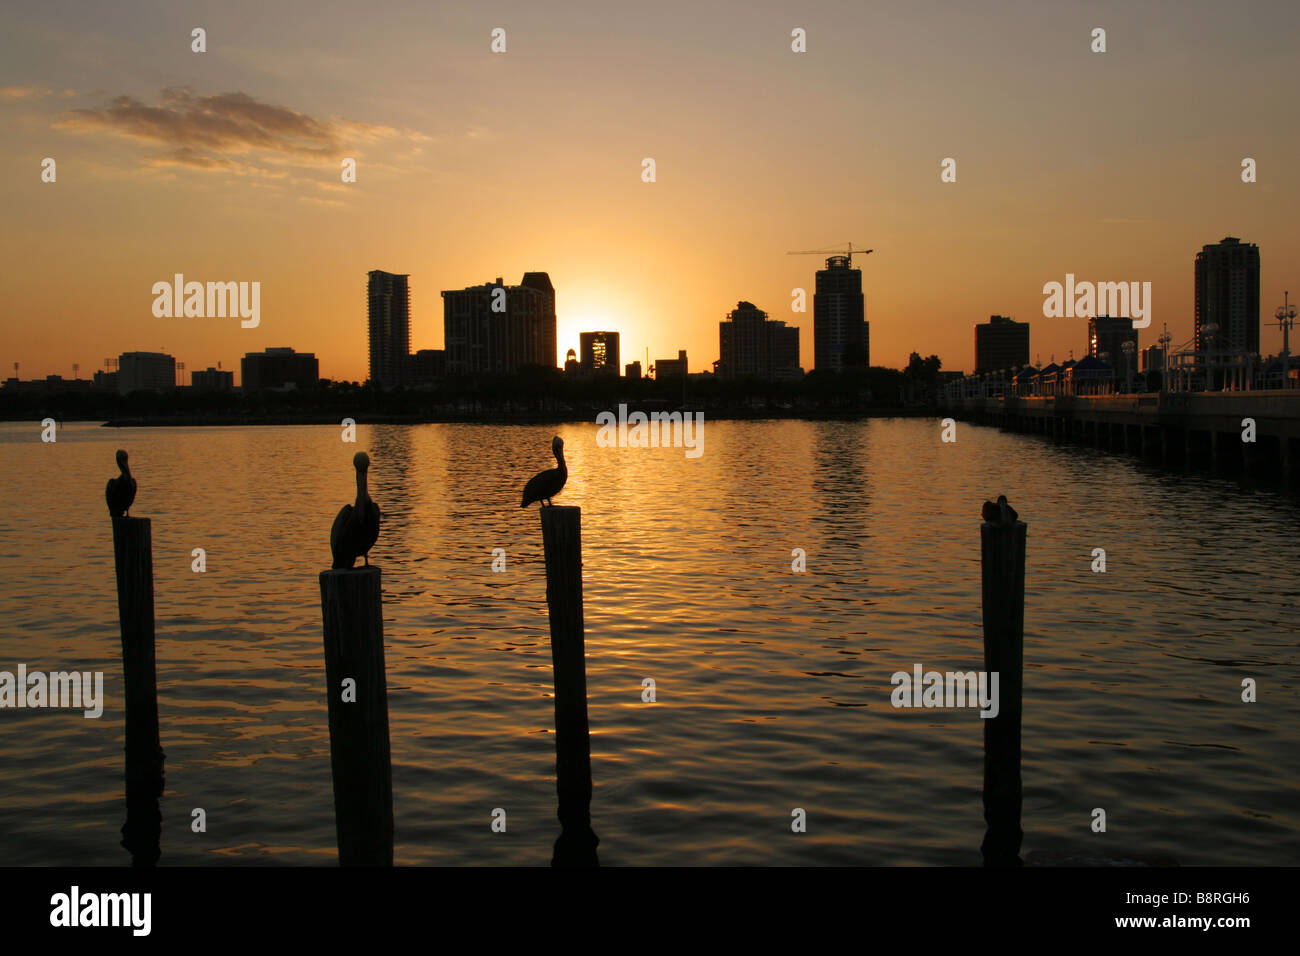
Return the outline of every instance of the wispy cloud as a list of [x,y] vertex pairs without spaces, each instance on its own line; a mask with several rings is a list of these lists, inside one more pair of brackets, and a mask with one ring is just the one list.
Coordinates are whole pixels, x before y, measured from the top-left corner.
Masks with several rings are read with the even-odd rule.
[[0,88],[0,100],[7,101],[12,101],[30,99],[40,99],[52,95],[53,91],[47,88],[32,86],[10,86]]
[[264,167],[291,165],[317,166],[335,163],[342,155],[355,155],[357,147],[393,139],[405,139],[415,144],[428,138],[419,133],[405,133],[391,127],[367,124],[338,118],[317,118],[290,108],[264,103],[241,91],[197,96],[188,86],[163,89],[160,103],[152,106],[128,95],[117,96],[103,107],[68,111],[55,127],[96,135],[105,134],[164,147],[164,151],[147,158],[147,166],[174,166],[239,175],[278,175]]
[[17,86],[0,87],[0,101],[39,100],[54,96],[65,98],[87,95],[80,91],[72,89],[65,89],[58,91],[45,87],[33,85]]

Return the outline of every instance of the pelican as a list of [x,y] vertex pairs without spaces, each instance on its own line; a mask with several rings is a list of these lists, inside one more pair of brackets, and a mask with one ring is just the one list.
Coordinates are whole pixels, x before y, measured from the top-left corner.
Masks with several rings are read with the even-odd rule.
[[370,463],[367,453],[359,452],[353,458],[356,475],[357,496],[354,505],[344,505],[335,519],[331,530],[330,541],[334,569],[351,569],[357,556],[362,557],[368,567],[368,552],[377,540],[380,526],[380,508],[370,499],[367,488],[367,471]]
[[567,480],[567,468],[563,455],[563,440],[557,436],[552,441],[553,453],[558,463],[558,467],[540,472],[530,479],[523,490],[521,508],[525,508],[533,502],[542,502],[547,506],[551,506],[551,498],[562,490]]
[[105,494],[110,516],[117,517],[127,515],[136,495],[137,484],[128,467],[128,456],[126,450],[117,450],[116,461],[121,473],[120,476],[108,479]]
[[985,522],[997,525],[1014,523],[1018,518],[1018,513],[1009,505],[1005,495],[1000,495],[996,503],[985,501],[982,510],[982,517]]

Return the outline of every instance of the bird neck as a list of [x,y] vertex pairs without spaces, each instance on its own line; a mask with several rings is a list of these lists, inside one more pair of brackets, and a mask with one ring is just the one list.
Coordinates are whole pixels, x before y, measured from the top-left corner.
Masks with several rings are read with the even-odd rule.
[[565,469],[566,466],[562,448],[555,450],[554,454],[560,469]]
[[367,473],[362,469],[357,469],[356,476],[357,495],[356,499],[357,507],[361,507],[364,503],[368,501],[367,480]]
[[130,477],[130,472],[128,463],[124,462],[119,464],[120,473],[124,477]]

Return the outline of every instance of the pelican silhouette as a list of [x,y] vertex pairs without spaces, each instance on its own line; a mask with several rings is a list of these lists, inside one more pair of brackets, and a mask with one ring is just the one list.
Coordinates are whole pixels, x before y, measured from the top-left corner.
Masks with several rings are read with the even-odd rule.
[[985,522],[997,525],[1010,524],[1015,522],[1018,518],[1018,513],[1008,504],[1006,496],[1000,495],[995,503],[988,501],[984,503],[982,510],[982,517]]
[[331,530],[330,541],[334,569],[351,569],[357,557],[362,557],[368,567],[368,552],[377,541],[380,524],[380,508],[370,499],[367,488],[367,472],[370,462],[366,452],[358,452],[354,457],[353,462],[356,472],[357,495],[354,505],[344,505],[336,517]]
[[108,508],[111,516],[116,517],[127,515],[136,495],[137,484],[128,467],[128,456],[126,450],[117,450],[116,461],[121,473],[120,476],[108,479],[105,493]]
[[563,455],[563,440],[557,436],[552,441],[553,453],[558,463],[558,467],[540,472],[530,479],[523,490],[521,508],[525,508],[533,502],[542,502],[547,506],[551,505],[551,498],[562,490],[567,480],[567,468]]

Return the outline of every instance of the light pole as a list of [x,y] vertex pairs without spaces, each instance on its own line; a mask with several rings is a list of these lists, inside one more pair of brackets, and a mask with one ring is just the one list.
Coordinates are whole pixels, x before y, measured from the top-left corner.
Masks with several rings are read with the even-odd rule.
[[1168,351],[1172,338],[1167,329],[1167,322],[1164,325],[1164,333],[1157,339],[1163,350],[1161,376],[1161,391],[1164,392],[1168,390]]
[[1297,313],[1296,306],[1289,305],[1289,291],[1284,293],[1284,305],[1276,310],[1275,315],[1284,337],[1283,350],[1283,389],[1289,388],[1289,333]]
[[1214,335],[1220,327],[1215,323],[1206,323],[1201,329],[1204,342],[1204,352],[1206,367],[1206,391],[1213,391],[1213,363],[1212,359]]

